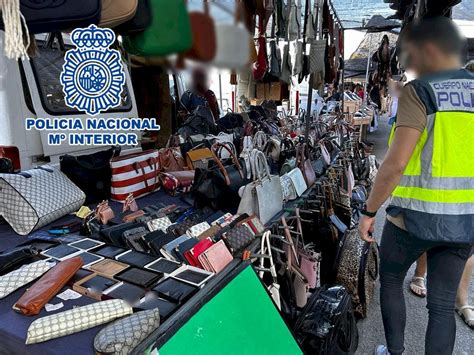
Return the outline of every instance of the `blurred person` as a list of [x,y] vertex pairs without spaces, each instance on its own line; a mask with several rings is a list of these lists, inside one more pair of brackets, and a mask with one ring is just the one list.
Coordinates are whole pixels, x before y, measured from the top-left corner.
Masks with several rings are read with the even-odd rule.
[[398,101],[402,87],[402,86],[401,82],[391,81],[390,86],[390,102],[388,110],[389,124],[390,126],[394,124],[395,121],[398,108]]
[[207,71],[203,68],[197,67],[192,70],[190,88],[184,92],[181,98],[181,114],[184,115],[191,113],[199,106],[204,106],[209,108],[213,115],[215,121],[219,118],[220,112],[218,103],[215,93],[208,87],[210,86]]
[[362,99],[364,99],[364,90],[362,85],[361,84],[357,84],[354,92]]
[[474,83],[474,75],[461,67],[461,55],[465,42],[453,21],[443,16],[420,20],[407,26],[401,35],[402,52],[407,55],[407,65],[419,78],[407,84],[402,90],[398,106],[397,121],[392,130],[389,149],[383,163],[380,167],[370,195],[361,213],[359,232],[363,241],[372,242],[376,212],[391,195],[380,248],[380,300],[387,347],[379,345],[375,353],[398,355],[404,352],[404,335],[406,320],[406,312],[403,289],[403,283],[410,266],[425,252],[427,257],[427,304],[429,319],[425,339],[425,353],[429,355],[440,354],[452,354],[456,335],[455,311],[456,293],[466,263],[471,254],[474,241],[474,170],[471,165],[474,158],[474,108],[470,100]]

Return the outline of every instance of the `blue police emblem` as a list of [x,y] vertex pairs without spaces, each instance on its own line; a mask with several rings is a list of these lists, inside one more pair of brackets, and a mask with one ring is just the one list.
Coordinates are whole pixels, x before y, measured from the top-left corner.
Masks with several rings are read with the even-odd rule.
[[93,24],[88,27],[76,29],[71,34],[71,40],[77,48],[67,51],[60,79],[65,96],[65,101],[68,106],[83,111],[92,117],[111,108],[119,106],[121,102],[121,96],[125,82],[125,76],[119,51],[109,48],[115,41],[115,34],[112,30],[99,28]]

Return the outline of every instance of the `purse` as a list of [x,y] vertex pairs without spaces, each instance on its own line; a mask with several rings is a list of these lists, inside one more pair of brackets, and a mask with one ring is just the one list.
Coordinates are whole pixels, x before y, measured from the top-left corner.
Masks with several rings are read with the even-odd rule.
[[111,159],[111,166],[112,173],[111,184],[111,199],[123,203],[131,193],[136,198],[142,197],[155,191],[159,186],[158,176],[159,166],[158,160],[160,153],[156,150],[149,150],[141,152],[125,155]]
[[147,310],[135,313],[129,316],[117,320],[100,330],[94,339],[94,348],[97,354],[128,355],[144,340],[152,334],[160,326],[161,307],[153,309]]
[[[107,323],[115,319],[124,317],[133,313],[133,308],[122,300],[116,299],[98,302],[84,306],[78,307],[34,320],[29,327],[27,333],[26,344],[31,344],[38,343],[72,334]],[[44,331],[47,329],[51,329],[51,331]]]
[[0,195],[0,214],[19,235],[26,235],[70,213],[77,211],[83,204],[86,198],[85,194],[70,180],[61,171],[49,166],[43,166],[38,168],[26,171],[16,174],[0,174],[0,189],[2,192]]
[[190,20],[193,37],[192,46],[190,50],[186,52],[184,56],[187,58],[203,62],[209,62],[215,58],[217,50],[217,46],[216,31],[213,18],[209,15],[209,7],[208,0],[203,0],[204,12],[198,12],[194,11],[189,13]]
[[173,171],[179,171],[184,170],[185,163],[180,151],[178,148],[164,148],[159,150],[158,154],[159,166],[160,171],[164,172]]
[[210,149],[206,148],[196,148],[198,149],[193,149],[187,152],[186,159],[186,163],[189,169],[194,169],[192,170],[201,169],[207,169],[208,167],[209,161],[213,159],[213,156]]
[[[238,206],[239,196],[238,192],[241,187],[247,183],[244,172],[235,154],[226,146],[217,142],[212,147],[211,152],[213,156],[214,165],[206,169],[196,169],[195,179],[192,190],[192,194],[195,200],[197,206],[207,206],[211,207],[215,210],[220,210],[226,212],[235,211]],[[228,150],[231,156],[225,163],[221,162],[216,156],[214,152],[221,147]]]
[[120,155],[121,147],[113,147],[108,150],[86,155],[77,156],[67,155],[60,156],[60,170],[85,193],[86,197],[85,203],[89,204],[100,201],[110,199],[111,171],[110,162],[112,158]]
[[33,260],[35,256],[39,254],[39,250],[37,250],[33,245],[27,245],[22,247],[19,246],[12,250],[4,252],[0,254],[0,276],[8,273],[29,262]]
[[176,0],[172,1],[166,0],[150,0],[151,13],[152,19],[150,25],[142,32],[128,36],[124,36],[123,41],[124,48],[131,54],[139,56],[165,56],[170,54],[184,52],[190,49],[192,45],[192,35],[190,22],[186,7],[184,0]]
[[97,219],[104,225],[108,224],[109,221],[113,219],[115,215],[108,203],[108,201],[104,201],[97,205],[97,206],[95,210],[95,214]]
[[239,206],[238,210],[238,214],[242,214],[246,213],[249,215],[257,215],[264,225],[272,219],[276,214],[282,210],[283,206],[283,194],[279,177],[270,175],[268,164],[265,155],[259,151],[255,150],[254,173],[254,181],[245,186]]
[[309,158],[307,146],[304,143],[297,146],[297,159],[296,157],[297,162],[296,164],[303,174],[307,186],[310,187],[315,183],[316,179],[316,175]]
[[199,255],[198,259],[205,270],[213,273],[217,273],[223,270],[233,259],[232,254],[230,253],[223,240],[221,240],[210,247]]
[[132,35],[143,31],[150,26],[152,17],[151,16],[150,0],[138,0],[136,11],[134,16],[129,20],[114,28],[115,32],[124,36],[127,35]]
[[307,187],[307,185],[303,175],[300,169],[296,168],[292,170],[287,174],[291,181],[291,183],[296,193],[297,197],[299,197],[306,191]]
[[56,265],[30,287],[27,290],[14,305],[13,309],[18,312],[29,316],[38,314],[44,306],[51,299],[58,293],[82,266],[83,264],[81,257],[74,257],[60,262]]
[[138,0],[102,0],[101,17],[100,21],[99,26],[104,27],[108,27],[112,28],[117,26],[131,19],[135,16],[137,9],[138,4]]
[[159,178],[160,182],[164,190],[173,196],[183,193],[188,193],[191,189],[193,184],[195,172],[194,170],[185,170],[181,171],[170,171],[166,173],[160,173]]

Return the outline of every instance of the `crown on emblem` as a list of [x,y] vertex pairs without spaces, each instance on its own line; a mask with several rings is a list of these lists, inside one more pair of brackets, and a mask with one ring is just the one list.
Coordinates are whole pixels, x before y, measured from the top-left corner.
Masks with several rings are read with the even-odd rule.
[[107,49],[110,45],[114,43],[115,39],[115,33],[111,29],[105,28],[99,28],[95,25],[91,25],[88,27],[83,29],[79,28],[74,30],[71,35],[71,41],[80,49],[90,48],[95,49]]

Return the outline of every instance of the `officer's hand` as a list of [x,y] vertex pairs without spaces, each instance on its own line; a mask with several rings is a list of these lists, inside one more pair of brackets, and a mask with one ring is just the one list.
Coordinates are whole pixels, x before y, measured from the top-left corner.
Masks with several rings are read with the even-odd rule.
[[371,236],[374,231],[375,217],[370,217],[363,215],[360,217],[359,224],[359,235],[361,239],[367,242],[375,242],[375,239]]

